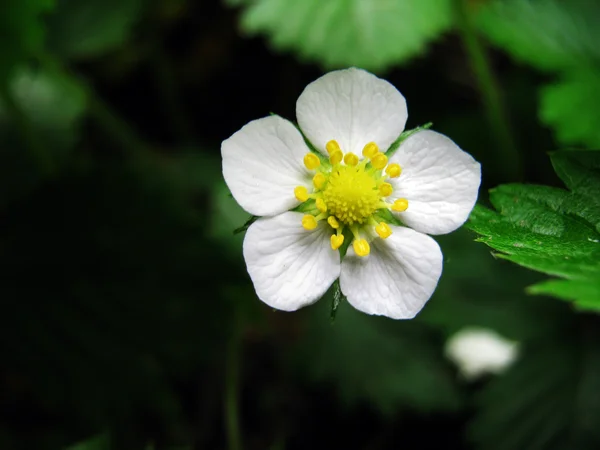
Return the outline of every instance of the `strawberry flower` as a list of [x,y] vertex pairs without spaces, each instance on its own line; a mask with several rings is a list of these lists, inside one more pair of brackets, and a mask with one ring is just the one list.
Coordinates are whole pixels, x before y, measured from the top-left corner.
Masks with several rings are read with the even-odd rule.
[[352,68],[328,73],[307,86],[297,101],[296,110],[299,129],[292,123],[278,116],[271,116],[250,122],[222,143],[223,175],[234,198],[248,213],[261,217],[248,228],[244,241],[243,251],[248,271],[259,298],[273,308],[291,311],[316,302],[339,277],[341,290],[351,305],[363,312],[398,319],[413,318],[434,292],[442,271],[442,253],[437,243],[426,234],[446,234],[460,227],[466,220],[476,201],[481,177],[479,164],[447,137],[430,130],[416,131],[398,143],[407,119],[406,99],[391,84],[363,70]]

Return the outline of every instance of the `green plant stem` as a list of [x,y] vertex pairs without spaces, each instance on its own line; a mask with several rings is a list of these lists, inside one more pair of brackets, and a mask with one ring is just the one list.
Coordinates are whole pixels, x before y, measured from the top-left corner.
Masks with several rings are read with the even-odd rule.
[[239,410],[238,406],[239,398],[239,355],[240,336],[238,329],[233,329],[227,348],[225,375],[224,409],[226,430],[229,450],[241,450],[242,448],[239,418]]
[[71,83],[81,89],[85,96],[87,103],[89,113],[92,118],[103,130],[110,137],[128,153],[134,157],[142,157],[147,154],[149,147],[130,126],[127,121],[120,117],[103,99],[99,97],[94,89],[88,83],[65,67],[57,60],[46,54],[41,54],[37,58],[42,67],[52,73],[56,73],[60,76],[66,79]]
[[11,121],[12,121],[24,144],[31,156],[37,165],[40,173],[47,176],[52,175],[55,169],[51,153],[47,151],[39,137],[29,118],[15,99],[10,91],[8,84],[4,83],[0,83],[0,101],[5,107]]
[[522,167],[521,158],[515,143],[506,111],[497,82],[490,65],[487,53],[477,34],[469,9],[468,0],[453,0],[456,19],[462,36],[463,44],[468,56],[473,71],[476,76],[480,93],[482,97],[486,115],[497,145],[496,160],[504,170],[504,175],[510,179],[520,179],[522,174]]

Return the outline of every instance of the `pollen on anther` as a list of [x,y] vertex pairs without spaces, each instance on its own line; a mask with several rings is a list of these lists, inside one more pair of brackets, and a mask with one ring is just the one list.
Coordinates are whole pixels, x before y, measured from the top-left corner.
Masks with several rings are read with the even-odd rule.
[[331,236],[330,240],[332,249],[336,250],[340,248],[344,241],[344,237],[343,233],[338,235],[335,234]]
[[329,158],[332,165],[334,165],[338,164],[342,161],[343,157],[343,153],[339,150],[335,150],[330,154],[330,158]]
[[408,200],[404,198],[400,198],[395,201],[391,207],[393,211],[399,212],[403,212],[407,210],[408,206]]
[[367,256],[370,252],[370,247],[368,242],[364,239],[355,239],[353,242],[353,246],[354,250],[357,255],[362,257]]
[[333,228],[335,229],[339,228],[339,223],[335,217],[336,216],[329,216],[327,220],[328,224]]
[[393,188],[391,184],[384,182],[379,187],[379,191],[382,197],[387,197],[393,193]]
[[320,165],[320,161],[318,157],[315,154],[311,153],[307,153],[304,157],[304,164],[306,168],[310,170],[314,170],[318,168]]
[[359,160],[358,156],[353,153],[349,152],[344,157],[344,161],[346,165],[351,166],[355,166],[358,164]]
[[364,157],[371,158],[376,155],[379,151],[378,145],[373,142],[367,143],[364,147],[362,152]]
[[329,155],[336,151],[341,151],[341,149],[337,141],[335,140],[331,140],[326,143],[326,149]]
[[324,186],[327,180],[326,176],[323,173],[319,172],[313,177],[312,181],[315,188],[320,189]]
[[294,190],[294,194],[297,200],[301,202],[305,202],[309,197],[308,191],[306,187],[302,186],[297,186]]
[[388,224],[384,222],[380,222],[375,228],[376,233],[383,239],[385,239],[389,237],[392,233],[392,231]]
[[317,226],[317,221],[315,217],[311,215],[304,215],[302,219],[302,226],[307,230],[312,230],[316,228]]
[[316,206],[319,211],[323,213],[325,213],[327,210],[327,206],[325,202],[322,198],[317,198],[316,201]]
[[384,168],[387,165],[388,159],[386,155],[380,152],[378,152],[378,153],[371,157],[371,162],[372,166],[379,170]]
[[398,163],[393,163],[388,165],[385,171],[387,175],[391,178],[395,178],[399,177],[402,171],[401,167]]

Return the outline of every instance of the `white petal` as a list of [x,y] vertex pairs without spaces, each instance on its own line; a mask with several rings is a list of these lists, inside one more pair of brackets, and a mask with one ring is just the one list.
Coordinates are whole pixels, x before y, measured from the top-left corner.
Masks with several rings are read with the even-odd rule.
[[330,140],[337,140],[343,152],[353,152],[360,156],[363,148],[368,142],[375,142],[384,153],[398,137],[404,129],[408,114],[405,99],[393,85],[361,69],[352,68],[330,72],[308,85],[298,99],[296,107],[297,120],[304,134],[316,148],[326,154],[325,145]]
[[391,181],[394,191],[389,201],[405,197],[408,201],[408,209],[402,213],[396,213],[405,224],[418,231],[430,234],[446,234],[460,227],[467,219],[476,202],[481,178],[480,164],[467,153],[463,151],[449,138],[437,132],[426,130],[417,133],[406,139],[389,161],[399,163],[402,168],[402,173],[400,177]]
[[343,261],[340,279],[341,289],[353,307],[368,314],[385,316],[395,319],[409,319],[414,317],[421,309],[434,292],[442,271],[442,253],[437,243],[430,237],[405,227],[391,226],[393,234],[385,240],[376,237],[371,243],[371,253],[365,257],[356,256],[351,245]]
[[295,212],[286,212],[278,216],[260,219],[250,226],[246,234],[243,247],[244,256],[248,270],[258,296],[262,301],[274,308],[286,311],[292,311],[315,302],[325,293],[340,273],[340,261],[339,252],[331,249],[330,244],[331,229],[322,220],[316,230],[306,231],[301,224],[303,214]]
[[303,164],[303,157],[309,151],[300,132],[289,121],[277,116],[271,116],[250,122],[222,143],[221,150],[223,161],[223,176],[234,198],[247,212],[258,216],[275,215],[291,209],[299,204],[294,195],[294,187],[301,185],[311,187],[311,175]]

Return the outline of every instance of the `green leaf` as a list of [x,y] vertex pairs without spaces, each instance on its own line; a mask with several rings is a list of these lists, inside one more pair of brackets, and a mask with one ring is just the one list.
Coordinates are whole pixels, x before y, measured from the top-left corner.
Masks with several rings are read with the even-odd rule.
[[68,448],[64,450],[111,450],[110,440],[107,434],[101,434],[103,435],[96,436],[90,439],[68,447]]
[[589,317],[583,317],[579,320],[564,324],[545,336],[522,343],[520,359],[504,375],[493,379],[486,386],[477,400],[478,411],[470,426],[470,435],[480,449],[493,450],[527,449],[532,450],[562,450],[567,449],[588,450],[597,449],[600,443],[600,429],[596,426],[600,421],[600,402],[597,393],[600,388],[600,354],[597,350],[600,343],[597,323]]
[[355,406],[362,402],[367,402],[379,408],[382,413],[389,414],[401,407],[425,412],[456,410],[461,402],[461,395],[456,385],[453,370],[443,356],[441,338],[428,327],[413,321],[392,322],[384,318],[369,316],[348,307],[338,309],[335,323],[331,324],[327,317],[330,302],[322,301],[305,312],[309,321],[306,336],[292,354],[297,360],[297,369],[314,382],[328,383],[348,406]]
[[597,126],[600,121],[600,110],[597,104],[597,100],[600,96],[600,74],[597,69],[585,68],[567,72],[556,82],[542,88],[540,96],[540,109],[539,113],[541,121],[555,130],[557,140],[565,144],[585,145],[589,148],[600,148],[600,134]]
[[549,295],[569,301],[577,302],[577,306],[583,309],[590,309],[600,311],[600,302],[597,300],[600,299],[600,279],[595,280],[549,280],[529,287],[527,292],[540,295]]
[[600,28],[596,25],[600,12],[600,3],[594,0],[496,0],[481,8],[478,18],[479,28],[492,42],[507,51],[516,59],[532,65],[542,70],[556,70],[589,65],[591,60],[593,64],[600,65]]
[[114,49],[121,45],[127,38],[132,27],[139,17],[143,0],[56,0],[57,6],[53,14],[48,17],[48,42],[51,49],[58,54],[64,57],[75,58],[86,58],[93,57]]
[[452,23],[451,2],[447,0],[301,0],[225,0],[231,6],[243,5],[241,24],[243,30],[250,34],[267,34],[273,47],[281,51],[293,50],[305,59],[318,62],[327,67],[338,67],[357,66],[372,70],[381,69],[407,60],[423,52],[427,43],[451,27]]
[[[533,270],[569,279],[563,283],[546,285],[531,288],[530,292],[552,294],[559,298],[575,301],[580,308],[600,308],[600,297],[596,298],[595,307],[591,301],[600,276],[600,184],[598,175],[599,157],[593,152],[558,152],[553,155],[553,162],[559,174],[572,191],[548,187],[516,184],[504,185],[490,191],[490,199],[498,212],[479,206],[474,209],[467,226],[482,236],[478,239],[499,252],[498,256]],[[571,280],[573,285],[569,295],[567,285]]]
[[44,31],[41,20],[41,15],[51,9],[54,4],[54,0],[3,0],[2,5],[2,11],[0,15],[0,83],[4,83],[11,74],[15,66],[24,62],[33,55],[43,49]]

